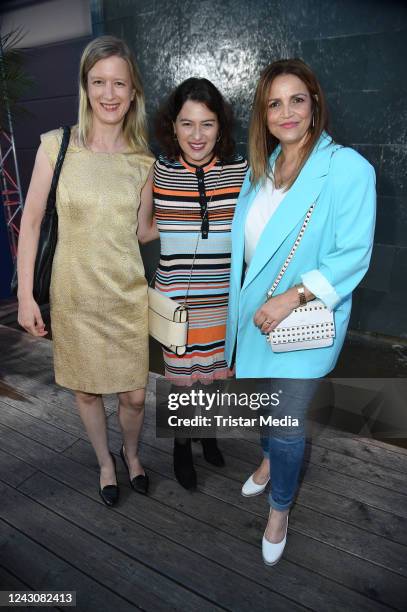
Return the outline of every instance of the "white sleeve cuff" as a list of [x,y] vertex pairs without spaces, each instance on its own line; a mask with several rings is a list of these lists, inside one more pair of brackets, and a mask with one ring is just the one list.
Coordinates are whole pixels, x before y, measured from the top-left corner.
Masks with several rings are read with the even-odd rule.
[[326,278],[319,270],[315,269],[301,275],[302,282],[306,287],[310,291],[325,304],[328,309],[332,311],[341,299],[333,287]]

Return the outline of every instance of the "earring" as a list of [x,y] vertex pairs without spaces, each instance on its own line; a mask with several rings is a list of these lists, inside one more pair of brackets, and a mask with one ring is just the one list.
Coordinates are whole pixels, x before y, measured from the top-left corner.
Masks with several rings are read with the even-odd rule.
[[176,141],[177,141],[177,136],[175,132],[174,131],[173,140]]
[[220,142],[221,138],[221,135],[219,134],[216,140],[216,142]]
[[315,117],[313,112],[312,117],[311,124],[311,128],[314,129],[315,125]]

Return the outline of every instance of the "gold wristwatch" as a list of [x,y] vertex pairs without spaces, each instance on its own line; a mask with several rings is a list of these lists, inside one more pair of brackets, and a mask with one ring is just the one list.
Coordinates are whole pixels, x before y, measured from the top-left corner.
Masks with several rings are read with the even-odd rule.
[[305,288],[303,284],[296,284],[295,286],[297,290],[299,299],[299,305],[300,307],[306,305],[307,303],[306,297],[305,294]]

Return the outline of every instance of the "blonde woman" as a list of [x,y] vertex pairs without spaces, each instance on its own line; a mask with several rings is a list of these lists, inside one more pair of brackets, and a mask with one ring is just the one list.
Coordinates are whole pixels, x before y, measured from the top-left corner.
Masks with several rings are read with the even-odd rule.
[[[102,36],[90,42],[83,52],[80,65],[79,115],[78,126],[73,126],[57,189],[58,241],[53,264],[50,297],[55,377],[57,383],[74,391],[77,405],[100,466],[100,494],[105,504],[112,507],[119,499],[114,458],[109,450],[102,393],[118,393],[118,411],[124,442],[120,452],[127,468],[133,489],[141,493],[148,493],[148,478],[138,458],[138,441],[143,422],[145,391],[148,374],[147,290],[137,238],[137,232],[148,233],[149,227],[144,210],[151,210],[152,186],[150,170],[154,160],[148,150],[146,138],[144,96],[139,74],[130,50],[124,42],[111,36]],[[39,230],[62,137],[62,129],[42,134],[22,219],[18,256],[19,298],[19,323],[33,336],[45,336],[47,332],[32,293],[34,263],[38,244]]]

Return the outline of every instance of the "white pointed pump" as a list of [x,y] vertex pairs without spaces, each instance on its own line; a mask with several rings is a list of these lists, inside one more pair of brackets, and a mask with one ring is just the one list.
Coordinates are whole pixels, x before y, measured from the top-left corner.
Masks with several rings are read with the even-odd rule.
[[269,566],[272,566],[278,563],[283,553],[286,544],[288,524],[288,515],[287,517],[285,533],[284,537],[282,541],[278,543],[269,542],[266,538],[264,533],[262,543],[262,554],[264,563]]
[[250,497],[254,496],[259,495],[264,491],[269,481],[269,479],[263,484],[257,484],[253,479],[253,473],[246,481],[242,487],[241,494],[245,497]]

